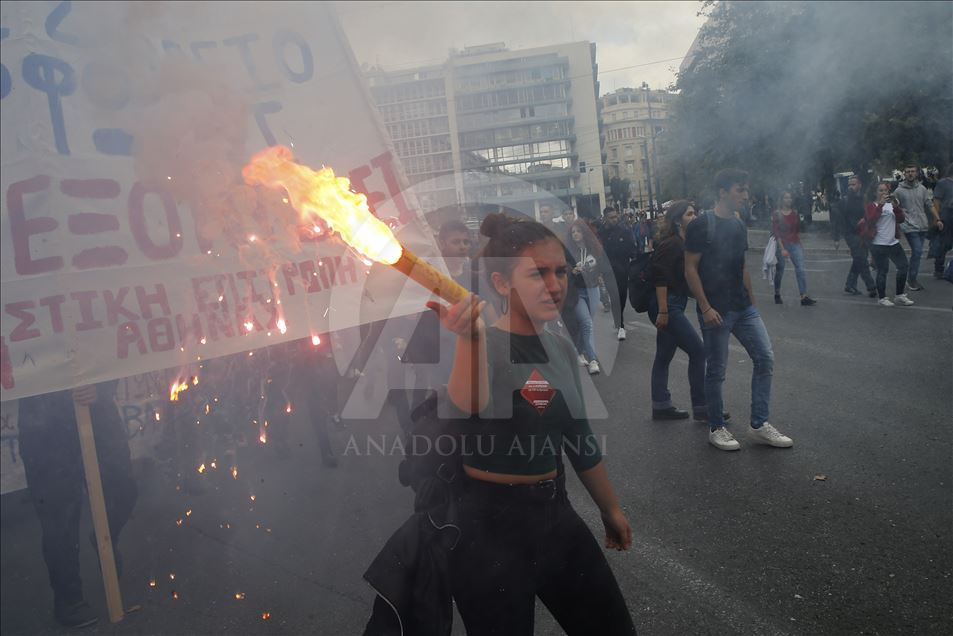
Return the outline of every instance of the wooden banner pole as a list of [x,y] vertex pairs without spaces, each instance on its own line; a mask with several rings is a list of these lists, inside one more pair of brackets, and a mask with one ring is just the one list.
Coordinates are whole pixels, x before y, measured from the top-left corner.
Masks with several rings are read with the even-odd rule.
[[110,622],[120,622],[124,616],[124,612],[109,527],[89,406],[74,402],[74,406],[90,505],[91,515],[94,527]]

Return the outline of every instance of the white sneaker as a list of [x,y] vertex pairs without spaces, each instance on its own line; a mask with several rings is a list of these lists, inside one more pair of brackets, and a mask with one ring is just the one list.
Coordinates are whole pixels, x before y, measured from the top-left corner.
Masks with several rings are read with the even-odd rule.
[[601,372],[600,366],[597,360],[593,360],[588,363],[588,373],[591,375],[595,375]]
[[709,433],[709,442],[714,446],[722,450],[729,451],[740,450],[740,445],[726,428],[721,427]]
[[895,306],[893,302],[889,299],[885,297],[879,300],[878,303],[881,306],[887,307],[891,307]]
[[577,358],[578,364],[583,367],[587,366],[589,363],[583,354],[579,354]]
[[765,444],[781,448],[787,448],[793,446],[793,440],[782,434],[774,427],[766,421],[759,429],[751,429],[750,434],[753,440],[759,443]]
[[914,301],[910,300],[905,293],[904,294],[896,295],[894,298],[893,302],[895,305],[910,306],[915,304]]
[[620,327],[618,331],[617,338],[621,341],[626,339],[626,331],[624,327]]

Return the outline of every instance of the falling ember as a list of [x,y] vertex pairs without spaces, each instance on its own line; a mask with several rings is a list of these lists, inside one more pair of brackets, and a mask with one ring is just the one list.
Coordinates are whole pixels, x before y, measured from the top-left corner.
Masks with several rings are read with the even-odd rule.
[[186,517],[190,517],[192,514],[192,509],[190,509],[186,511]]
[[238,471],[237,467],[233,466],[232,466],[230,471],[233,479],[237,480],[238,476]]
[[316,335],[315,335],[311,337],[311,342],[313,346],[317,346],[321,344],[321,340],[320,336]]
[[266,433],[263,429],[260,433],[259,439],[260,443],[265,444],[267,443],[267,438]]
[[170,401],[178,401],[178,397],[180,392],[185,391],[189,388],[188,384],[184,382],[177,382],[170,387]]
[[251,242],[255,242],[257,239],[258,238],[254,235],[250,235],[248,239],[250,243]]
[[207,339],[204,337],[200,339],[200,343],[203,344],[203,345],[207,343]]
[[292,406],[289,402],[286,406],[285,412],[289,414],[292,413]]
[[175,579],[175,575],[174,573],[170,573],[169,576],[170,580],[174,581]]
[[157,584],[156,580],[154,578],[149,580],[149,587],[152,588],[156,588]]
[[206,471],[206,467],[204,463],[203,463],[197,468],[197,472],[201,474],[205,472]]
[[284,146],[277,145],[265,149],[254,155],[242,171],[245,183],[252,186],[260,185],[274,189],[284,189],[304,222],[312,226],[316,224],[316,217],[320,218],[350,246],[363,257],[392,266],[399,271],[446,300],[455,303],[467,297],[470,292],[401,246],[389,227],[370,212],[365,195],[350,191],[350,180],[336,176],[331,168],[325,167],[317,172],[306,166],[295,162],[292,151]]
[[176,600],[179,598],[177,591],[173,590],[171,593],[173,599]]
[[204,412],[207,416],[209,414],[210,410],[210,406],[207,402],[204,407]]
[[155,418],[156,421],[160,421],[160,414],[159,412],[155,412],[154,414]]
[[197,375],[193,375],[191,379],[191,382],[193,386],[197,386],[199,382],[198,376]]
[[283,318],[279,318],[276,323],[278,329],[281,334],[285,334],[287,332],[287,328],[285,320]]
[[250,500],[254,502],[256,500],[256,496],[254,495],[250,495]]
[[217,460],[212,460],[214,461],[210,462],[210,467],[213,469],[217,469]]
[[245,598],[245,593],[241,592],[237,592],[234,596],[236,600],[244,600]]
[[177,526],[181,526],[183,524],[183,520],[184,519],[181,518],[177,519],[176,524]]
[[247,332],[251,332],[253,329],[254,324],[250,321],[246,321],[245,323],[244,321],[244,326]]
[[270,612],[264,611],[266,612],[262,612],[261,616],[262,620],[267,620],[271,618]]

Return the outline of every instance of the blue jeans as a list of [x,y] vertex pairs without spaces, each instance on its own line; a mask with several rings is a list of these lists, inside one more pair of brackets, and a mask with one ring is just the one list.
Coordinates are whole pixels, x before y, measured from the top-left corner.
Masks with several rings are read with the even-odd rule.
[[[806,282],[806,277],[804,269],[804,256],[803,249],[800,243],[783,243],[784,249],[788,251],[791,260],[795,269],[798,288],[801,295],[806,295],[807,291]],[[785,266],[785,260],[779,246],[778,255],[778,260],[775,273],[774,283],[775,295],[780,293],[781,282]]]
[[909,283],[917,283],[917,281],[926,233],[925,231],[906,232],[905,234],[911,249],[911,257],[910,255],[907,279]]
[[724,409],[722,390],[725,377],[729,348],[729,336],[733,334],[747,352],[754,364],[751,385],[751,415],[750,420],[752,428],[759,428],[768,420],[774,358],[770,339],[760,315],[753,305],[741,311],[729,311],[722,313],[722,326],[705,325],[699,309],[698,316],[702,329],[707,362],[705,381],[705,396],[707,401],[710,429],[714,430],[725,425],[723,417]]
[[599,298],[599,287],[580,288],[578,294],[579,298],[575,310],[575,315],[579,325],[576,341],[577,350],[584,354],[589,361],[596,360],[597,356],[594,344],[593,312],[592,308]]
[[[694,414],[699,415],[707,413],[705,397],[705,350],[703,342],[685,314],[688,297],[669,294],[667,298],[668,316],[668,324],[665,329],[657,330],[656,345],[656,352],[651,374],[651,396],[653,409],[665,409],[673,406],[668,386],[669,367],[678,347],[689,355],[688,373],[691,399]],[[654,324],[660,308],[654,295],[650,302],[648,314]]]

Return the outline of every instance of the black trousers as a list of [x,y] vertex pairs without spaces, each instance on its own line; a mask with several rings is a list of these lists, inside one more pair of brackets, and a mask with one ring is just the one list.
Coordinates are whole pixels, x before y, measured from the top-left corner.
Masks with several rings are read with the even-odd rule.
[[889,268],[888,260],[893,262],[896,267],[896,295],[904,294],[909,264],[907,257],[900,243],[889,246],[877,245],[871,245],[870,251],[876,265],[877,273],[877,286],[878,296],[882,299],[886,297],[886,281]]
[[[71,409],[44,421],[29,419],[20,422],[19,445],[30,493],[42,529],[42,550],[57,603],[73,603],[83,599],[79,560],[80,541],[79,530],[81,512],[85,499],[85,476],[75,419]],[[121,530],[130,518],[138,493],[133,477],[127,434],[113,404],[95,403],[91,408],[93,427],[110,532],[114,547],[118,542]]]
[[636,634],[626,603],[600,546],[589,529],[571,506],[561,486],[550,500],[544,490],[538,497],[515,496],[515,491],[527,492],[530,487],[497,485],[466,479],[467,492],[459,502],[460,540],[450,555],[451,589],[468,636],[499,635],[531,636],[534,632],[535,597],[539,597],[569,636],[598,634],[603,636]]
[[[618,302],[613,302],[612,309],[616,329],[623,327],[624,312],[626,304],[628,291],[628,266],[618,266],[614,263],[612,268],[616,286],[617,286],[617,294]],[[613,292],[610,287],[610,294]]]
[[868,261],[868,251],[866,243],[856,234],[846,234],[845,239],[852,258],[852,264],[845,283],[845,287],[849,289],[856,289],[858,277],[862,278],[868,292],[875,290],[875,284],[870,272]]

